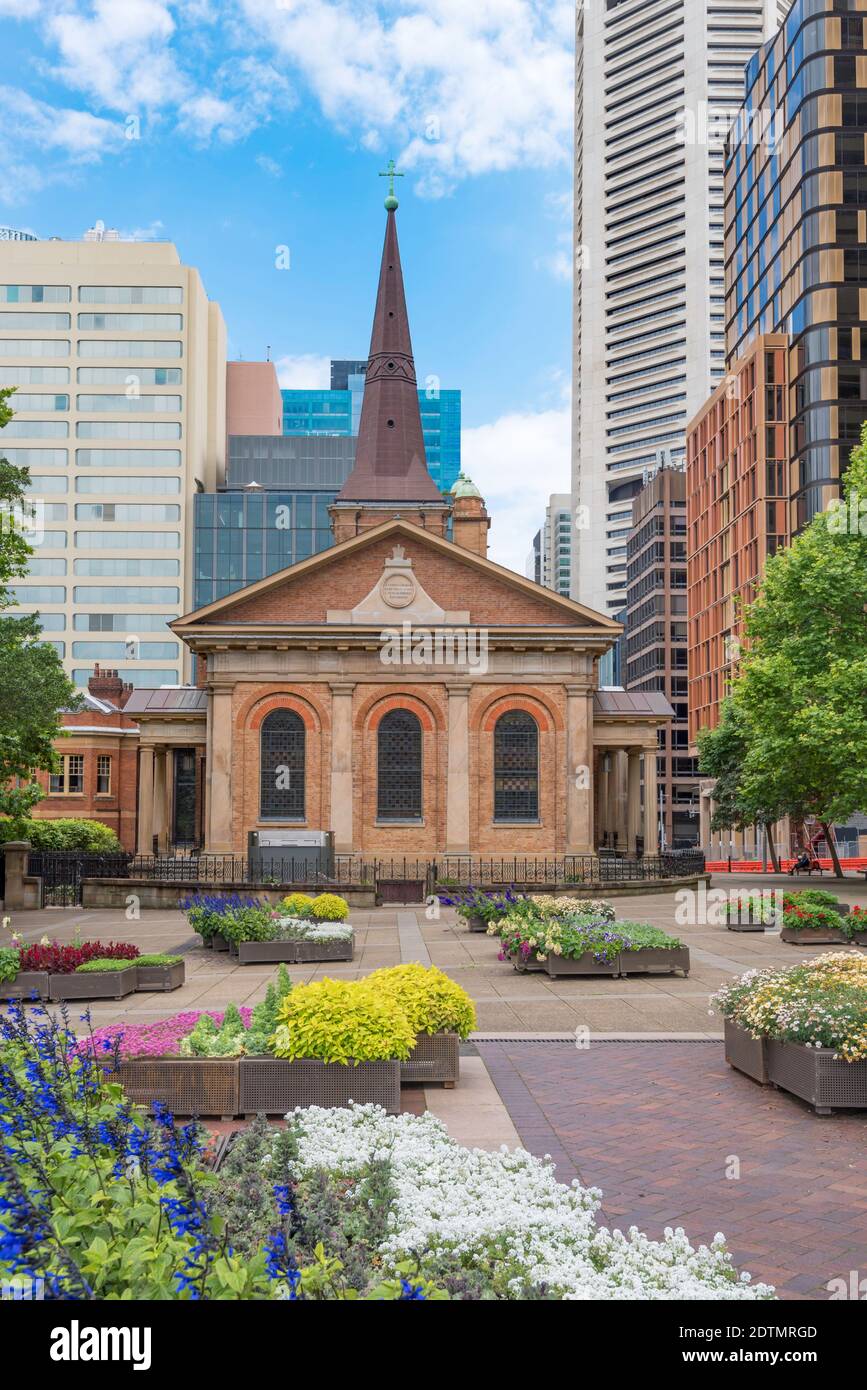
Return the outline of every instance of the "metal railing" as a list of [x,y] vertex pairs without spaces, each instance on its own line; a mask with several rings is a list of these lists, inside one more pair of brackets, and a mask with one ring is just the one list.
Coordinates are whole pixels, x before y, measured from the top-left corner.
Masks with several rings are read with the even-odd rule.
[[690,849],[634,859],[612,853],[597,855],[479,857],[470,855],[443,856],[433,859],[398,857],[365,859],[352,855],[336,855],[330,875],[312,869],[308,858],[287,857],[270,861],[266,875],[251,869],[247,856],[232,854],[99,855],[74,851],[30,852],[27,872],[43,879],[44,905],[75,905],[81,902],[81,882],[87,878],[112,878],[196,885],[268,886],[277,887],[375,887],[382,882],[422,882],[427,895],[438,887],[504,887],[510,885],[533,888],[588,883],[655,881],[704,873],[704,854]]

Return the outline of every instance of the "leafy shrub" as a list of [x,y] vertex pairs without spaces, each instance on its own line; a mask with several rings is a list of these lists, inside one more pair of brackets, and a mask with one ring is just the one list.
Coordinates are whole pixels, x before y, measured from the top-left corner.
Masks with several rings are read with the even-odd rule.
[[487,933],[499,935],[502,939],[501,960],[512,958],[544,962],[552,955],[575,960],[586,954],[591,954],[597,963],[609,963],[623,953],[648,948],[674,949],[683,946],[681,941],[648,924],[629,922],[562,922],[555,919],[541,919],[535,922],[518,919],[489,924]]
[[300,892],[292,892],[282,899],[281,906],[287,915],[302,918],[308,917],[312,914],[313,896]]
[[20,951],[13,947],[2,947],[0,951],[0,983],[12,982],[16,979],[20,968]]
[[52,974],[67,974],[75,972],[79,966],[96,959],[116,959],[128,962],[139,957],[139,948],[131,943],[103,943],[96,941],[74,945],[55,942],[48,945],[35,944],[22,949],[20,967],[21,971],[46,971]]
[[254,1006],[248,1032],[244,1040],[245,1051],[251,1055],[264,1055],[270,1051],[271,1041],[277,1026],[280,1005],[292,989],[292,983],[285,962],[279,967],[276,981],[269,982],[264,1000]]
[[799,907],[806,904],[817,906],[835,908],[839,901],[836,895],[826,890],[809,888],[792,892],[786,892],[783,899],[784,907],[793,906]]
[[101,854],[123,854],[122,847],[114,832],[99,821],[82,818],[32,818],[14,822],[4,817],[0,822],[0,843],[10,840],[27,840],[35,850],[57,851],[77,850]]
[[273,1045],[274,1055],[291,1059],[316,1058],[329,1063],[346,1064],[393,1058],[406,1060],[415,1043],[415,1033],[405,1012],[394,999],[368,985],[367,981],[350,982],[326,979],[298,987],[281,1002]]
[[222,915],[219,929],[226,940],[236,944],[243,941],[266,941],[275,939],[277,935],[277,917],[269,907],[243,907],[227,912]]
[[464,1040],[476,1026],[475,1008],[472,999],[455,981],[435,967],[413,963],[375,971],[364,980],[367,985],[395,1000],[405,1012],[414,1033],[457,1032]]
[[[101,1057],[109,1054],[121,1058],[145,1056],[152,1057],[177,1056],[181,1041],[192,1031],[202,1014],[202,1010],[187,1010],[166,1018],[143,1024],[116,1024],[97,1029],[91,1028],[87,1035],[75,1044],[75,1049],[80,1055]],[[252,1010],[242,1006],[239,1011],[245,1023],[249,1027]],[[222,1011],[209,1011],[211,1017],[217,1025],[222,1023],[224,1015]]]
[[228,1004],[219,1027],[208,1013],[201,1015],[190,1034],[180,1042],[179,1052],[180,1056],[227,1057],[240,1055],[244,1051],[245,1023],[236,1004]]
[[104,958],[96,958],[77,966],[74,973],[108,973],[130,968],[133,962],[128,959]]
[[179,908],[186,913],[191,928],[207,940],[217,932],[222,932],[224,921],[227,915],[246,908],[262,908],[257,898],[236,894],[227,895],[219,894],[193,894],[180,900]]
[[136,963],[139,966],[170,966],[183,963],[184,957],[180,955],[172,955],[157,953],[144,955],[137,956]]
[[349,913],[348,904],[344,898],[332,893],[323,893],[314,899],[312,905],[312,916],[318,921],[344,921]]
[[783,917],[783,927],[793,931],[799,931],[807,929],[840,932],[842,919],[834,909],[825,906],[803,903],[798,905],[784,906]]

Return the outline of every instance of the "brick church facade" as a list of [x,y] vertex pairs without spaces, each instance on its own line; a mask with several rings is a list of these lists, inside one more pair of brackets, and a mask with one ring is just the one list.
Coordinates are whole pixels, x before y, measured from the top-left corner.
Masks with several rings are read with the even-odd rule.
[[[592,854],[601,842],[625,851],[656,852],[656,735],[672,710],[660,696],[598,690],[598,662],[620,633],[619,624],[492,562],[487,556],[489,517],[476,488],[462,476],[449,496],[440,494],[427,471],[394,212],[390,201],[355,468],[331,508],[335,546],[178,620],[170,626],[197,656],[198,687],[134,691],[125,712],[139,723],[138,846],[140,853],[191,841],[213,852],[246,853],[249,831],[332,830],[335,850],[365,856]],[[645,807],[641,816],[641,761],[644,765]],[[179,794],[179,757],[188,770]]]

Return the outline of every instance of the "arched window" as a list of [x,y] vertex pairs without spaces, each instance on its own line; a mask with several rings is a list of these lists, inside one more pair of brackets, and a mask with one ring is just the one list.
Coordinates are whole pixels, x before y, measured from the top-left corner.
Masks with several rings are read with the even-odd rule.
[[377,734],[378,771],[377,782],[377,819],[391,821],[419,820],[422,815],[422,730],[418,718],[409,710],[399,709],[388,712],[379,723]]
[[300,716],[292,710],[280,709],[271,712],[262,722],[260,737],[260,818],[274,820],[303,820],[305,816],[305,726]]
[[536,821],[539,815],[538,728],[532,716],[523,711],[511,711],[501,716],[497,721],[494,732],[494,820],[498,822],[509,821]]

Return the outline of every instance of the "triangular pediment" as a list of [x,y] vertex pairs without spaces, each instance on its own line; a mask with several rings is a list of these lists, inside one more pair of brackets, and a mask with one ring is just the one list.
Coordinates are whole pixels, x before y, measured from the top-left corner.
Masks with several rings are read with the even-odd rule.
[[211,628],[272,630],[276,627],[379,626],[407,621],[426,625],[481,624],[498,628],[563,628],[613,640],[620,635],[621,626],[608,617],[545,588],[508,569],[402,519],[392,519],[180,618],[170,625],[178,635]]

